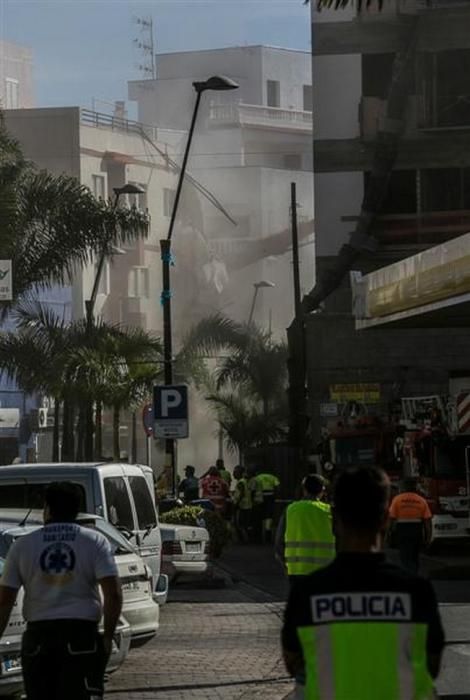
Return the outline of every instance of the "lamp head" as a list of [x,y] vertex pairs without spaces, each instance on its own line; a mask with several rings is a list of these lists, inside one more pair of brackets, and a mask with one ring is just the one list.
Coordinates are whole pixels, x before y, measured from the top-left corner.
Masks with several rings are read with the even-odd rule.
[[114,187],[113,190],[116,196],[119,196],[125,194],[135,194],[137,195],[145,193],[143,189],[131,183],[127,183],[121,187]]
[[275,283],[266,280],[262,280],[254,283],[253,286],[258,289],[263,288],[271,288],[275,287]]
[[201,93],[207,90],[220,91],[226,91],[238,89],[239,87],[238,83],[225,76],[213,76],[204,81],[197,81],[193,82],[193,87],[197,93]]

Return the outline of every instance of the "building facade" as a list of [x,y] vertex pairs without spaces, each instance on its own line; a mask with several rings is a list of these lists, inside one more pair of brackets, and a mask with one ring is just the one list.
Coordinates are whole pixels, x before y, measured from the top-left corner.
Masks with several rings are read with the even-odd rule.
[[[334,267],[342,245],[355,244],[352,236],[364,202],[370,194],[370,175],[377,160],[378,134],[385,132],[389,89],[398,76],[393,64],[396,54],[410,52],[411,65],[407,80],[403,127],[393,167],[378,215],[372,220],[368,250],[363,248],[355,263],[356,269],[366,272],[404,258],[437,243],[442,243],[470,229],[470,214],[468,180],[470,172],[470,88],[465,67],[470,59],[470,39],[465,29],[470,21],[470,2],[424,2],[415,0],[384,3],[383,12],[369,10],[359,15],[350,7],[343,11],[318,11],[312,2],[314,137],[314,174],[317,274]],[[435,329],[384,330],[356,333],[351,315],[351,292],[347,281],[325,301],[319,313],[310,315],[307,331],[309,338],[309,382],[313,432],[317,438],[322,426],[335,421],[321,414],[328,411],[325,405],[334,402],[335,385],[380,384],[380,398],[366,409],[386,416],[392,402],[403,395],[446,393],[450,372],[469,370],[467,334],[461,329],[451,333],[456,342],[449,343],[449,332]],[[338,414],[345,410],[340,401]]]
[[29,108],[34,107],[33,64],[33,58],[31,49],[8,41],[0,40],[0,108],[7,109]]
[[[290,251],[290,182],[297,182],[298,219],[302,224],[301,272],[305,289],[314,277],[311,137],[312,129],[312,93],[310,57],[306,53],[262,46],[249,46],[156,55],[157,80],[131,81],[129,85],[129,99],[137,101],[139,120],[157,126],[159,138],[166,142],[175,159],[180,161],[187,137],[175,135],[173,129],[188,129],[195,98],[192,82],[205,80],[213,74],[225,75],[237,82],[240,88],[232,92],[206,92],[203,96],[189,162],[189,171],[215,195],[234,222],[206,199],[201,199],[200,227],[197,233],[209,252],[210,263],[199,267],[199,287],[204,290],[204,277],[213,277],[219,297],[201,298],[201,314],[220,310],[239,321],[248,321],[254,294],[254,284],[260,281],[272,282],[274,286],[260,290],[252,316],[255,321],[281,336],[293,313],[292,257]],[[178,248],[178,238],[186,240],[195,233],[176,231],[174,241]],[[181,261],[181,253],[176,255],[176,275]],[[185,278],[191,273],[187,268]]]

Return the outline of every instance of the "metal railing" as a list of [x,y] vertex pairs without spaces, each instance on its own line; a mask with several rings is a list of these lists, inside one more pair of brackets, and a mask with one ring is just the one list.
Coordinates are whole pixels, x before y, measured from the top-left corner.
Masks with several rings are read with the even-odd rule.
[[86,109],[80,109],[80,120],[83,125],[90,126],[97,128],[102,128],[120,132],[133,133],[139,135],[143,132],[149,136],[152,140],[157,140],[157,127],[146,125],[136,121],[125,119],[111,115]]

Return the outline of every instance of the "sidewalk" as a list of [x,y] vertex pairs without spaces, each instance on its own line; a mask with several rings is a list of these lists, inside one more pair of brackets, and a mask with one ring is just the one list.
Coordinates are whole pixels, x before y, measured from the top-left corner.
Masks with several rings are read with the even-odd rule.
[[[292,691],[293,683],[287,676],[281,657],[280,637],[283,603],[247,582],[249,578],[262,583],[261,568],[254,574],[255,561],[263,561],[268,568],[268,553],[252,551],[238,552],[236,547],[229,550],[215,569],[215,586],[203,578],[184,579],[170,589],[169,602],[161,608],[160,631],[156,638],[144,647],[132,650],[124,665],[111,679],[106,689],[106,697],[115,700],[204,700],[282,700]],[[271,568],[272,579],[276,578],[274,568]]]
[[242,582],[262,591],[264,596],[266,592],[272,600],[283,602],[287,601],[288,589],[288,581],[280,564],[275,558],[273,547],[268,545],[248,545],[234,544],[224,551],[216,567],[229,574],[234,582]]

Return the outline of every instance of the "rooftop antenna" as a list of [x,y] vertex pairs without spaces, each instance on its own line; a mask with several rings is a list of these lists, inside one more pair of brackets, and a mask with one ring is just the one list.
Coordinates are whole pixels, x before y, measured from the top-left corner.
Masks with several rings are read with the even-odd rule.
[[142,62],[138,64],[138,68],[143,74],[144,78],[156,80],[155,45],[153,27],[153,18],[151,17],[136,17],[135,22],[140,28],[140,38],[136,38],[132,41],[136,47],[141,53]]

